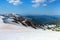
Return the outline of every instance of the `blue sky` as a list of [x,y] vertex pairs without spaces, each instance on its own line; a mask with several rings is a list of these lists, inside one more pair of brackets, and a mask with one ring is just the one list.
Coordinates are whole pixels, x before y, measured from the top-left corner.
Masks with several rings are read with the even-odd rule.
[[0,13],[16,13],[24,15],[60,15],[60,0],[0,0]]

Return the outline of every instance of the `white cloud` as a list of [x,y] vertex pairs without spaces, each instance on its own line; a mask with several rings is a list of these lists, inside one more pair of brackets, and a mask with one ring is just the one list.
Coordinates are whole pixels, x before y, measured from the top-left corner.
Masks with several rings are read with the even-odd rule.
[[14,5],[17,5],[22,4],[21,0],[7,0],[8,2]]
[[47,6],[47,4],[43,4],[42,6]]
[[36,7],[35,8],[41,5],[38,3],[37,4],[33,4],[32,7]]
[[40,3],[41,1],[41,3],[46,1],[44,0],[34,0],[31,2],[36,3]]
[[47,4],[55,1],[56,0],[32,0],[33,5],[31,6],[34,7],[45,6],[47,6]]
[[47,0],[50,2],[54,2],[56,0]]

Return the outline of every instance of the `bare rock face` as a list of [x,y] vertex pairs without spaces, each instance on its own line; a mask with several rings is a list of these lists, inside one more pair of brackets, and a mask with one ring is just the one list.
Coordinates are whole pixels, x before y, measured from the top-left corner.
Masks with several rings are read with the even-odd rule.
[[[30,19],[22,17],[21,17],[12,18],[14,19],[14,22],[19,23],[19,22],[25,26],[28,27],[26,26],[30,26],[36,29],[36,24],[35,24],[28,20]],[[17,19],[16,20],[16,18],[17,18]]]

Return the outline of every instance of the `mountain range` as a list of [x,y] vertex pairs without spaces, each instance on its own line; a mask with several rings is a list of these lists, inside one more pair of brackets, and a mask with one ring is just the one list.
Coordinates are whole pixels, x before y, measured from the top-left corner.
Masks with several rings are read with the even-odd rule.
[[52,16],[48,15],[31,15],[23,16],[19,14],[12,13],[10,14],[0,14],[0,16],[3,16],[4,17],[3,20],[4,23],[15,24],[19,24],[20,25],[21,24],[27,27],[28,26],[30,26],[36,29],[37,25],[42,25],[45,24],[43,25],[50,24],[54,24],[55,25],[60,24],[60,16],[55,15],[57,16],[54,16],[50,15]]
[[31,16],[26,16],[27,18],[31,18],[32,20],[31,21],[38,24],[46,24],[53,21],[60,19],[60,16],[56,15],[55,16],[53,15],[41,15],[33,16],[29,15]]

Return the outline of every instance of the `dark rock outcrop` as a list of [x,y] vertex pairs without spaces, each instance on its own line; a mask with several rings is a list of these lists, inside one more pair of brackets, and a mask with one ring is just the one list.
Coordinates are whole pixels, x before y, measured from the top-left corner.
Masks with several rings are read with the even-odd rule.
[[18,17],[12,18],[14,19],[13,23],[14,22],[18,23],[19,22],[25,26],[28,27],[26,26],[30,26],[36,29],[36,24],[32,23],[28,18],[25,18],[21,16],[20,18],[20,16]]

